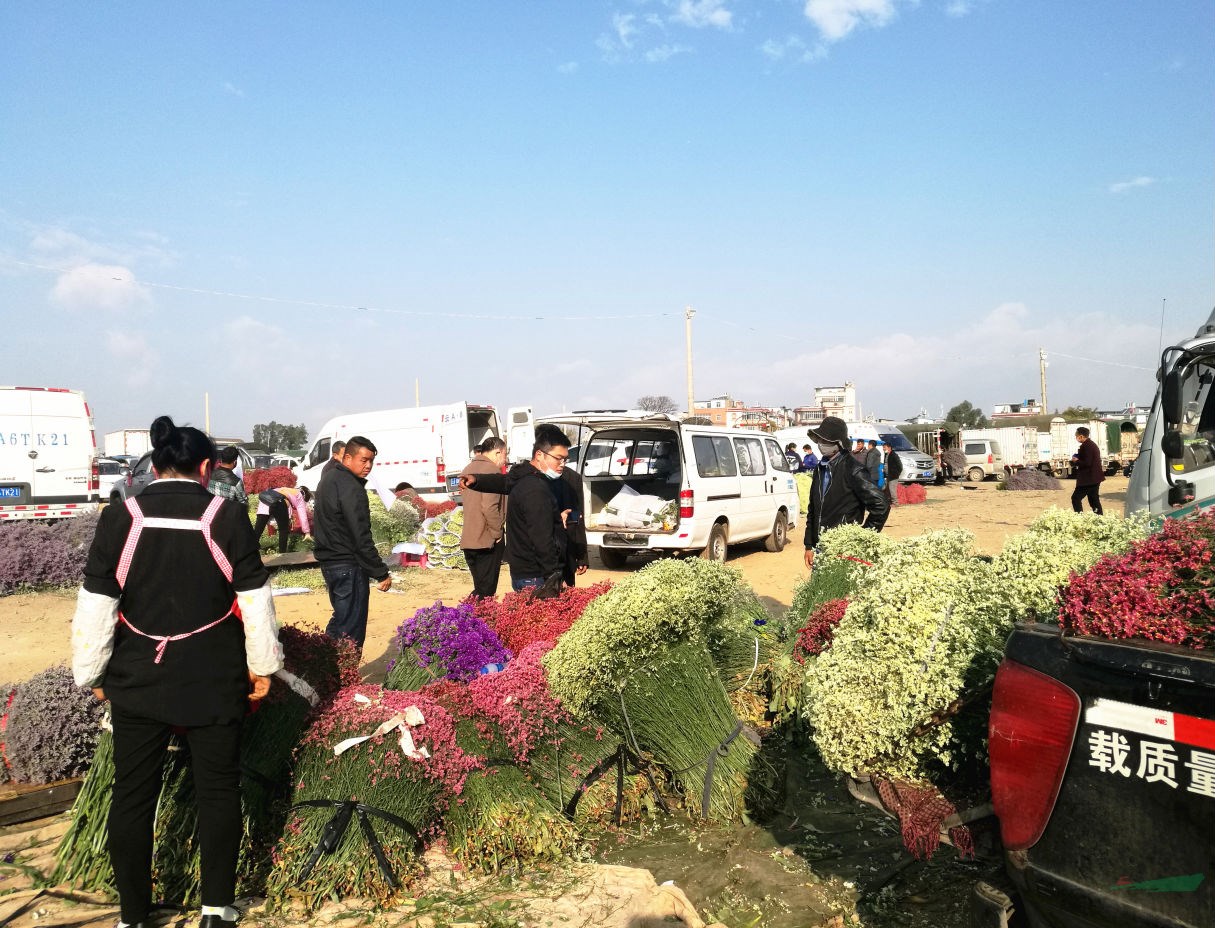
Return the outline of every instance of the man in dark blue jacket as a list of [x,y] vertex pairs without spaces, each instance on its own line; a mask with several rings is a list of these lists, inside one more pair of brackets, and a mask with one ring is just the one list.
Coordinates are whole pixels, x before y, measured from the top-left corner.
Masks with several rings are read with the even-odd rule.
[[366,480],[374,461],[377,448],[363,436],[353,436],[347,441],[340,460],[327,464],[317,489],[313,528],[315,543],[314,554],[321,567],[334,612],[325,632],[332,638],[351,637],[361,649],[365,639],[369,605],[369,579],[376,581],[378,590],[386,592],[392,583],[386,563],[376,549],[371,530]]

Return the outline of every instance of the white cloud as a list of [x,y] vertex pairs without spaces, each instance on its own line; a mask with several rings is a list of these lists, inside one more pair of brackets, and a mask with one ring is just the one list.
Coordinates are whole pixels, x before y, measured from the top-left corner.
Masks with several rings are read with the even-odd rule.
[[148,343],[146,337],[140,334],[112,331],[106,335],[106,347],[108,352],[117,363],[112,367],[117,371],[118,375],[128,387],[142,387],[151,383],[160,370],[160,356]]
[[1156,183],[1156,178],[1145,176],[1139,176],[1127,181],[1117,182],[1110,185],[1108,189],[1112,194],[1119,194],[1131,189],[1150,186]]
[[136,279],[134,273],[124,266],[91,263],[77,266],[63,272],[53,286],[50,296],[53,301],[66,308],[79,311],[99,310],[115,313],[127,313],[148,307],[151,301],[148,291]]
[[32,228],[29,232],[29,250],[38,260],[57,263],[65,266],[94,262],[112,263],[130,265],[144,263],[151,263],[161,267],[168,267],[176,264],[178,256],[167,247],[167,240],[157,233],[144,230],[134,233],[135,242],[131,244],[103,242],[83,235],[64,225],[47,225]]
[[820,45],[813,48],[808,47],[806,42],[796,35],[790,35],[783,40],[769,39],[760,46],[760,52],[771,61],[791,60],[801,62],[809,62],[825,57],[826,49]]
[[683,45],[663,45],[648,50],[645,54],[646,60],[652,62],[663,62],[677,55],[691,52],[691,48]]
[[695,28],[712,27],[720,29],[730,29],[732,25],[732,14],[725,6],[725,0],[678,0],[672,20],[678,23]]
[[973,8],[970,0],[950,0],[945,7],[946,15],[955,18],[960,18],[969,14]]
[[557,66],[557,72],[564,74],[570,74],[575,73],[578,69],[579,65],[577,61],[567,61]]
[[[221,328],[225,350],[224,359],[235,374],[239,374],[243,382],[260,382],[269,387],[271,394],[283,389],[282,375],[302,375],[308,373],[311,353],[290,330],[263,322],[245,314],[226,323]],[[267,376],[249,378],[249,373],[264,369]]]
[[242,98],[245,96],[245,92],[240,88],[229,82],[225,82],[223,85],[224,92],[230,95]]
[[803,14],[816,25],[826,42],[840,41],[860,25],[878,29],[887,25],[896,17],[895,0],[806,0]]
[[625,48],[631,48],[633,39],[637,33],[636,16],[631,14],[614,13],[612,19],[612,24],[618,42]]

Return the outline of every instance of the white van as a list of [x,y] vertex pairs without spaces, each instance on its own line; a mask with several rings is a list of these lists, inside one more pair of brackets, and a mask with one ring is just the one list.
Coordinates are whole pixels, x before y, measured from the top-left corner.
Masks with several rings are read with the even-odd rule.
[[473,447],[490,437],[501,437],[498,415],[492,406],[456,402],[442,405],[352,413],[329,420],[320,430],[297,473],[298,484],[315,492],[324,466],[330,459],[333,442],[359,435],[369,439],[377,448],[377,456],[369,478],[369,489],[374,489],[387,502],[391,502],[391,488],[401,482],[409,482],[422,497],[432,500],[446,500],[460,472],[473,455]]
[[0,387],[0,520],[65,518],[96,510],[98,489],[97,451],[92,417],[83,392],[68,389],[37,387]]
[[661,414],[632,419],[577,420],[586,431],[577,468],[584,483],[583,514],[588,542],[605,568],[622,567],[629,555],[649,552],[676,553],[694,552],[711,559],[725,560],[729,545],[763,538],[768,551],[781,551],[798,516],[799,502],[792,470],[775,438],[753,430],[685,424]]

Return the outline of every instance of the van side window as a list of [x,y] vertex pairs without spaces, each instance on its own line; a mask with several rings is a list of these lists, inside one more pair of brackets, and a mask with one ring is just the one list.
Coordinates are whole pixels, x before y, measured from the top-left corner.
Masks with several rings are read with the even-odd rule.
[[1200,363],[1190,367],[1182,384],[1182,396],[1189,398],[1183,411],[1184,419],[1180,426],[1183,438],[1183,456],[1179,462],[1171,458],[1173,467],[1180,463],[1180,472],[1189,473],[1215,465],[1215,369]]
[[980,443],[966,443],[963,450],[966,455],[982,455],[987,453],[987,450],[984,444]]
[[308,466],[312,467],[324,462],[330,457],[330,439],[324,438],[319,441],[310,454],[308,460]]
[[699,475],[703,477],[720,477],[735,476],[737,472],[734,456],[729,437],[719,436],[695,435],[691,438]]
[[785,455],[776,441],[769,439],[765,439],[764,445],[767,452],[768,462],[773,469],[784,472],[788,472],[791,470],[788,459]]
[[739,473],[743,476],[761,476],[765,474],[765,468],[761,440],[757,438],[735,438],[733,441],[739,469]]

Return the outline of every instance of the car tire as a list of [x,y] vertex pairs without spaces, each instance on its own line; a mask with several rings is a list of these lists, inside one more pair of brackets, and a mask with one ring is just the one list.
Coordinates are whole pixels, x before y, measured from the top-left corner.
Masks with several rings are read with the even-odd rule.
[[724,562],[727,558],[728,546],[728,537],[725,523],[715,523],[711,530],[706,545],[701,554],[702,559]]
[[596,556],[601,567],[608,570],[617,570],[622,569],[626,566],[627,558],[627,553],[623,551],[599,546],[596,550]]
[[778,553],[786,546],[788,539],[788,526],[787,515],[783,512],[779,512],[775,519],[772,531],[765,541],[765,549],[769,552]]
[[982,482],[985,478],[986,474],[982,468],[975,466],[977,467],[971,467],[966,473],[967,479],[973,482]]

